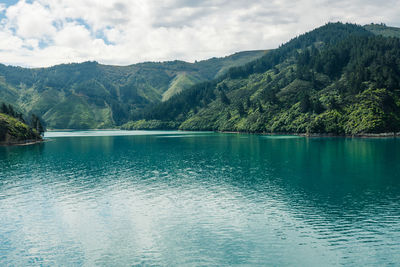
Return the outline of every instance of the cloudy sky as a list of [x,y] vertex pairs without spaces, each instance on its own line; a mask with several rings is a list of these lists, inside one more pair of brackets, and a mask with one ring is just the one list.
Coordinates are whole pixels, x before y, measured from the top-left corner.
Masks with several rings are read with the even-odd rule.
[[177,59],[191,61],[224,56],[238,51],[274,48],[295,36],[331,21],[353,22],[358,24],[377,23],[383,22],[392,26],[400,26],[400,6],[398,0],[278,0],[109,0],[32,0],[0,0],[0,62],[5,64],[37,67],[48,66],[56,64],[94,60],[104,64],[123,65],[146,61],[160,61]]

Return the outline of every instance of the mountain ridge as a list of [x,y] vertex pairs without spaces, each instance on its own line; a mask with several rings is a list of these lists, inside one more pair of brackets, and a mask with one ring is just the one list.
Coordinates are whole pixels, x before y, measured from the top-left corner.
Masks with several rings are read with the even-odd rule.
[[[0,100],[15,105],[25,113],[35,113],[42,117],[50,128],[76,128],[81,129],[114,127],[140,115],[143,108],[154,103],[162,101],[164,93],[168,91],[173,80],[184,73],[189,79],[195,82],[213,79],[228,67],[250,61],[263,55],[267,51],[261,50],[239,53],[221,58],[214,58],[193,63],[181,61],[153,62],[146,62],[124,66],[103,65],[92,61],[77,63],[62,64],[46,68],[27,68],[8,66],[0,63]],[[193,83],[174,84],[175,88],[168,93],[169,96],[185,89]]]
[[148,110],[143,120],[126,124],[123,128],[132,129],[160,126],[171,125],[183,130],[202,130],[279,133],[354,135],[367,133],[398,132],[400,128],[400,61],[400,39],[381,36],[359,25],[336,23],[329,23],[321,27],[295,38],[260,58],[243,66],[231,68],[226,74],[218,79],[195,86]]
[[166,129],[203,130],[310,134],[314,133],[344,135],[398,131],[400,120],[400,80],[399,45],[400,29],[380,24],[359,25],[346,23],[329,23],[296,37],[276,49],[239,52],[222,58],[213,58],[192,63],[183,61],[145,62],[123,66],[106,65],[91,61],[80,63],[61,64],[47,68],[25,68],[0,65],[0,100],[16,105],[19,110],[27,114],[35,113],[42,117],[49,128],[62,129],[80,129],[113,128],[123,124],[123,129]]

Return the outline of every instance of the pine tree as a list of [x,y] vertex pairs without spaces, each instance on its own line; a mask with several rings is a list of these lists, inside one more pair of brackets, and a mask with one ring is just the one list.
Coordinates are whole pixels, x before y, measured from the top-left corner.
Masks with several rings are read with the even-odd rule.
[[226,95],[224,91],[221,91],[220,94],[220,98],[222,103],[226,105],[229,105],[230,104],[230,100],[229,99]]
[[31,119],[31,127],[34,129],[41,135],[43,134],[45,130],[39,118],[39,117],[34,114],[32,114]]
[[8,114],[8,108],[6,104],[4,103],[3,102],[0,108],[0,112],[6,114]]
[[309,111],[311,107],[311,102],[308,94],[305,94],[301,100],[300,103],[300,111],[303,113],[305,113]]
[[260,113],[263,113],[264,111],[262,106],[260,102],[257,102],[257,106],[259,106],[257,108]]
[[240,116],[243,116],[245,114],[245,110],[242,102],[238,102],[237,107],[238,112]]

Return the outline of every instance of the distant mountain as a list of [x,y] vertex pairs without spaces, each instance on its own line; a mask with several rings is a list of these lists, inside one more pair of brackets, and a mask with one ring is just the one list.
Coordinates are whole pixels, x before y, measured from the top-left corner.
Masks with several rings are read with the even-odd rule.
[[225,74],[214,80],[197,84],[165,101],[147,109],[142,119],[124,124],[124,129],[152,129],[161,128],[191,130],[209,130],[276,133],[317,133],[341,135],[354,135],[367,133],[400,132],[400,38],[392,38],[398,36],[399,29],[382,25],[367,25],[363,27],[351,24],[329,23],[308,33],[304,34],[269,52],[261,58],[242,66],[229,69]]
[[150,105],[161,102],[199,82],[211,80],[225,73],[231,67],[245,64],[264,55],[266,51],[250,51],[237,53],[223,58],[214,58],[194,63],[189,63],[181,61],[161,62],[149,62],[125,66],[112,66],[99,64],[95,62],[88,62],[77,64],[63,64],[48,68],[39,68],[33,69],[0,65],[0,102],[5,102],[15,105],[24,113],[30,114],[35,113],[42,117],[49,128],[66,129],[81,129],[114,127],[142,116],[142,110]]

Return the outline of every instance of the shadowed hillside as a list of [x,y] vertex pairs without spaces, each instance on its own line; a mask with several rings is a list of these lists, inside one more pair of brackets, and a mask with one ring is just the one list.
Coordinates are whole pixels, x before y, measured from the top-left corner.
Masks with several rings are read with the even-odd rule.
[[[132,129],[160,126],[177,127],[184,130],[208,130],[281,133],[325,133],[339,135],[345,134],[350,135],[369,133],[396,132],[400,131],[400,39],[387,36],[381,28],[386,26],[363,27],[351,24],[331,23],[296,38],[256,60],[243,66],[231,68],[226,74],[215,80],[198,84],[147,110],[142,121],[127,123],[123,128]],[[393,32],[393,28],[386,27],[387,32]],[[377,27],[381,29],[376,36]]]

